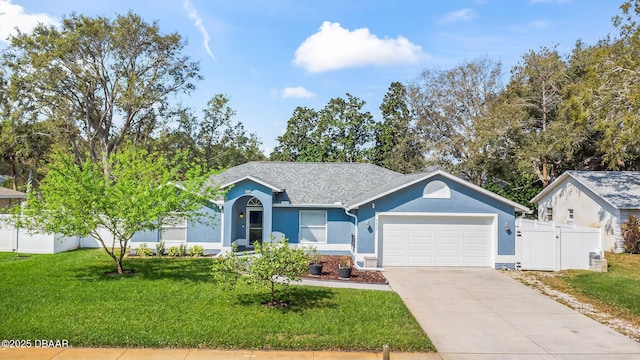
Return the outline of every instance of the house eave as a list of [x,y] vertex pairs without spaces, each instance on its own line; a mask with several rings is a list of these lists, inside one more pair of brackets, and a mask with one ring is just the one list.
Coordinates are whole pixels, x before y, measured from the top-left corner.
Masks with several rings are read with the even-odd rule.
[[339,208],[341,209],[346,208],[341,204],[302,204],[290,203],[286,204],[280,203],[275,203],[271,206],[273,207],[286,208]]
[[348,206],[347,210],[355,209],[362,205],[402,189],[438,175],[442,176],[457,183],[470,188],[489,197],[513,207],[515,212],[530,214],[532,210],[525,206],[519,204],[496,194],[483,188],[468,182],[441,170],[437,170],[437,171],[430,173],[394,188],[370,198]]
[[259,184],[271,189],[272,191],[277,192],[284,192],[284,189],[257,178],[250,175],[248,175],[243,177],[224,184],[219,187],[222,188],[226,188],[244,180],[248,180]]

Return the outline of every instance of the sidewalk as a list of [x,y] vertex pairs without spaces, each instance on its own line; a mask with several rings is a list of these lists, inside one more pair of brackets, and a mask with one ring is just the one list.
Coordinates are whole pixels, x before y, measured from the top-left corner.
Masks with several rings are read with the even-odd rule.
[[[162,349],[129,349],[107,348],[0,348],[0,359],[59,360],[76,360],[80,359],[103,360],[203,360],[267,360],[271,359],[286,360],[383,360],[382,352],[347,352],[313,351],[303,352],[287,351],[217,350]],[[392,353],[390,357],[394,360],[442,360],[437,353]]]

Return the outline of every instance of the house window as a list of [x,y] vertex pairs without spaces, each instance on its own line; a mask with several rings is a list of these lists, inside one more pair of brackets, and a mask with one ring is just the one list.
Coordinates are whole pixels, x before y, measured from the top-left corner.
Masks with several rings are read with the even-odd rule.
[[323,210],[300,210],[300,242],[326,243],[327,237],[327,212]]
[[425,187],[423,193],[423,198],[440,198],[447,199],[451,197],[450,190],[448,186],[444,182],[437,180],[435,180],[428,183]]
[[568,209],[568,220],[573,220],[574,218],[574,210],[572,209]]
[[257,197],[253,197],[248,201],[247,206],[252,207],[250,206],[261,207],[262,205],[262,204],[259,199],[255,198]]
[[187,222],[186,218],[175,215],[171,216],[164,217],[161,227],[160,232],[160,240],[165,241],[170,241],[174,242],[178,241],[185,242],[186,240],[186,236]]
[[549,221],[553,221],[553,208],[549,207],[547,208],[546,209],[546,220]]

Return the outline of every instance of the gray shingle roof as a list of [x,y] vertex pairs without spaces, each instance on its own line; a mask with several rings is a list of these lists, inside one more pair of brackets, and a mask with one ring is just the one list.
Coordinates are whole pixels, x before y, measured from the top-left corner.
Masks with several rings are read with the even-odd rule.
[[287,199],[292,205],[333,205],[338,203],[346,209],[355,208],[364,203],[427,178],[440,174],[514,207],[516,211],[531,212],[528,208],[523,206],[476,186],[454,176],[440,171],[432,171],[405,175],[375,165],[364,163],[344,163],[278,162],[264,161],[262,162],[252,162],[233,167],[220,174],[210,177],[210,183],[222,186],[231,185],[249,177],[279,191],[285,191],[276,194],[274,201],[277,203]]
[[14,190],[2,187],[0,187],[0,198],[24,198],[26,194],[18,191],[14,191]]
[[[338,202],[344,204],[355,198],[392,181],[402,179],[405,175],[370,164],[362,163],[324,163],[276,162],[265,161],[261,162],[252,162],[233,167],[220,174],[213,176],[210,181],[219,185],[234,183],[246,177],[250,176],[277,188],[286,190],[286,194],[281,195],[275,200],[289,200],[293,204],[334,204]],[[282,197],[288,195],[288,199]]]
[[603,199],[615,207],[621,209],[636,209],[640,208],[640,172],[626,171],[566,171],[569,175],[581,183]]

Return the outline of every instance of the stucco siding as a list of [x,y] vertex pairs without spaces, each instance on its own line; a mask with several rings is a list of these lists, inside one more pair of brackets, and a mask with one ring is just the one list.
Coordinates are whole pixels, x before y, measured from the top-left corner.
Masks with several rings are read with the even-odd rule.
[[277,207],[273,209],[273,231],[279,232],[283,233],[286,238],[288,238],[289,242],[293,244],[299,243],[299,208],[277,208]]
[[[374,253],[376,244],[375,239],[375,213],[393,212],[426,213],[497,214],[497,234],[496,255],[515,256],[515,239],[513,229],[515,229],[515,219],[513,207],[442,176],[436,176],[403,189],[396,192],[363,205],[359,207],[357,253]],[[426,185],[430,182],[436,180],[444,182],[450,188],[450,198],[423,198],[423,192]],[[510,231],[505,230],[505,223]]]
[[[263,241],[269,241],[269,236],[272,232],[273,221],[272,218],[272,206],[273,200],[272,189],[250,180],[244,180],[237,183],[227,192],[224,207],[224,222],[223,247],[230,247],[233,240],[240,239],[246,239],[246,228],[247,202],[250,198],[255,197],[262,203],[263,210],[263,225],[262,229],[263,237]],[[242,219],[240,217],[240,212],[244,215]]]
[[208,216],[212,216],[213,218],[204,223],[196,222],[195,221],[187,223],[187,231],[186,236],[187,242],[203,242],[220,243],[222,239],[221,228],[221,222],[222,214],[219,209],[213,209],[205,206],[201,211],[207,213]]
[[538,201],[538,216],[540,221],[546,221],[548,214],[548,208],[552,208],[552,221],[556,223],[563,224],[572,223],[569,219],[569,209],[573,209],[573,223],[582,226],[598,228],[603,228],[604,236],[604,250],[611,251],[615,246],[616,236],[619,235],[619,211],[591,191],[579,182],[569,176],[562,184],[557,185],[555,189]]
[[[288,207],[277,207],[273,209],[273,231],[281,232],[288,238],[290,243],[296,244],[300,243],[300,238],[299,234],[300,226],[300,210],[318,210],[327,212],[327,238],[326,244],[350,244],[353,231],[353,225],[352,218],[345,214],[344,209],[328,208],[324,209],[320,208]],[[314,243],[310,243],[304,242],[300,245],[317,245]]]

